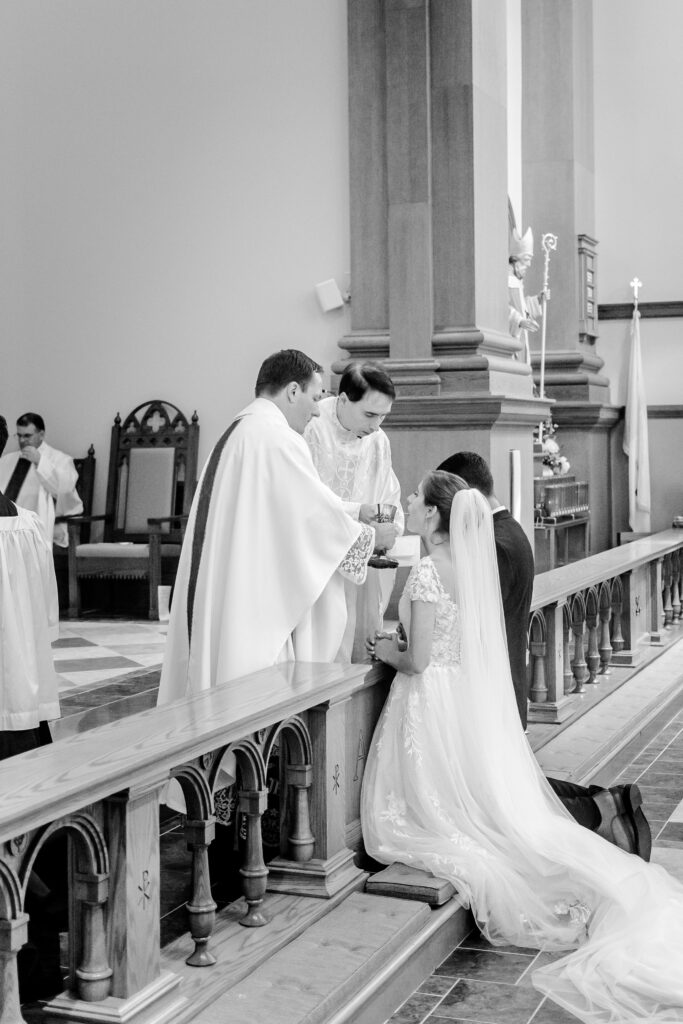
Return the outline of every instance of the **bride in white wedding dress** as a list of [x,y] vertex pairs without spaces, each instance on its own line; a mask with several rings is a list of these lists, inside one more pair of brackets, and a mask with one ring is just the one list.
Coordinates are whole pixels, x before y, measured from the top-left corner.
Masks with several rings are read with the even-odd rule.
[[362,829],[367,853],[382,863],[403,862],[449,879],[468,902],[481,931],[493,943],[572,952],[534,972],[534,986],[588,1024],[625,1024],[629,1022],[683,1022],[683,887],[660,867],[625,852],[576,823],[547,784],[520,725],[508,663],[490,506],[480,493],[449,473],[429,473],[408,503],[407,528],[421,535],[428,553],[411,571],[398,609],[409,640],[405,651],[396,636],[367,641],[370,652],[398,670],[369,751],[362,792]]

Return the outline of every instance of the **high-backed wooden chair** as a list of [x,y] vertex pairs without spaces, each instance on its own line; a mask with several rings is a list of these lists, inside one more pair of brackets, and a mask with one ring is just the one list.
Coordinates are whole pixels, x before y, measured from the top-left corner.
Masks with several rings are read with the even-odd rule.
[[[105,514],[76,517],[68,520],[69,538],[68,561],[69,595],[68,618],[77,618],[81,611],[80,580],[140,579],[149,581],[149,619],[158,619],[158,586],[174,579],[185,527],[196,483],[199,429],[196,411],[189,421],[177,407],[163,400],[151,400],[139,405],[122,421],[118,412],[112,428]],[[97,543],[84,543],[80,530],[97,521],[104,521],[103,541]]]

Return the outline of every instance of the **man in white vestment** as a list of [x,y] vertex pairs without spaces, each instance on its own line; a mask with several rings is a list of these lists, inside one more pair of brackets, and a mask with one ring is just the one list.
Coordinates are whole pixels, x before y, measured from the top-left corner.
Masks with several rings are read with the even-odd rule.
[[537,332],[540,327],[536,318],[542,316],[542,308],[538,296],[525,296],[523,280],[533,260],[533,233],[530,227],[521,237],[515,228],[512,232],[509,243],[509,273],[508,282],[509,304],[509,331],[512,336],[521,340],[523,347],[521,358],[530,365],[530,350],[528,334]]
[[[0,759],[24,752],[51,741],[47,722],[60,717],[57,676],[54,667],[51,644],[58,634],[58,612],[57,591],[52,552],[36,513],[18,507],[4,495],[0,495]],[[0,454],[8,438],[5,418],[0,416]]]
[[[404,517],[400,502],[400,484],[392,469],[390,443],[381,425],[391,409],[396,392],[391,379],[380,365],[370,362],[353,362],[347,367],[340,379],[337,397],[328,397],[319,403],[320,416],[309,422],[304,434],[320,477],[342,500],[346,511],[361,523],[372,524],[376,517],[378,503],[396,506],[395,522],[398,536],[403,534]],[[347,626],[337,657],[340,662],[360,662],[366,660],[365,639],[381,627],[383,614],[391,595],[396,574],[395,570],[370,568],[362,588],[346,582]]]
[[174,593],[158,701],[163,704],[286,660],[334,661],[347,623],[343,575],[361,584],[372,549],[391,547],[396,529],[390,524],[364,525],[348,516],[340,499],[321,482],[302,434],[311,417],[319,415],[319,401],[323,394],[321,367],[302,352],[284,349],[265,360],[258,375],[255,400],[241,412],[215,447],[203,471],[188,521]]
[[28,412],[17,419],[17,436],[20,450],[3,455],[0,459],[0,489],[9,500],[36,513],[43,524],[48,541],[63,547],[68,546],[68,534],[66,523],[55,524],[55,516],[82,514],[83,510],[82,502],[76,490],[78,475],[72,458],[45,443],[45,422],[39,414]]

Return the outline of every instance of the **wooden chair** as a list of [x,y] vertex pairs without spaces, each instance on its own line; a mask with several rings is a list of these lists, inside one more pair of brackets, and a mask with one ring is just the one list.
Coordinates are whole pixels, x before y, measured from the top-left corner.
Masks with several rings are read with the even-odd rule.
[[[78,475],[76,490],[83,504],[83,511],[80,518],[92,516],[96,460],[94,447],[91,443],[85,457],[73,459]],[[81,530],[81,540],[86,543],[90,538],[90,524],[84,524]],[[54,522],[59,523],[68,522],[73,516],[58,516]]]
[[[68,618],[77,618],[81,611],[80,580],[147,579],[149,591],[149,619],[158,619],[158,588],[165,579],[172,583],[176,571],[184,532],[196,484],[199,429],[196,411],[190,422],[177,407],[163,400],[150,400],[139,405],[122,421],[118,412],[112,428],[105,515],[70,517],[68,521],[69,536],[68,565],[69,600]],[[84,542],[81,530],[98,521],[104,522],[103,541],[98,543]]]

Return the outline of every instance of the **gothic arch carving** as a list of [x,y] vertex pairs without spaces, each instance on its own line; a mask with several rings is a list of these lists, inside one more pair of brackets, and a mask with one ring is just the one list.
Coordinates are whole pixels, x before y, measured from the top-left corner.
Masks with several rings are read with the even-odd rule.
[[15,872],[4,862],[0,861],[0,919],[15,920],[21,915],[23,902],[21,884]]
[[41,848],[50,837],[61,830],[67,830],[75,840],[78,866],[79,871],[99,875],[109,875],[108,853],[105,841],[99,826],[91,816],[80,811],[49,824],[35,833],[27,855],[22,862],[20,873],[22,887],[24,891],[36,858]]
[[272,731],[264,747],[264,763],[268,764],[274,746],[279,736],[285,736],[287,741],[290,755],[290,764],[312,764],[312,743],[307,726],[299,716],[292,716],[277,725]]
[[195,821],[205,821],[212,817],[213,811],[212,789],[205,774],[198,766],[190,764],[183,764],[172,770],[171,777],[176,779],[180,785],[186,802],[187,819]]
[[244,738],[231,744],[221,752],[215,761],[210,774],[210,790],[214,790],[221,766],[228,754],[233,753],[241,771],[242,788],[246,790],[261,791],[266,788],[266,765],[261,751],[257,743],[251,738]]

